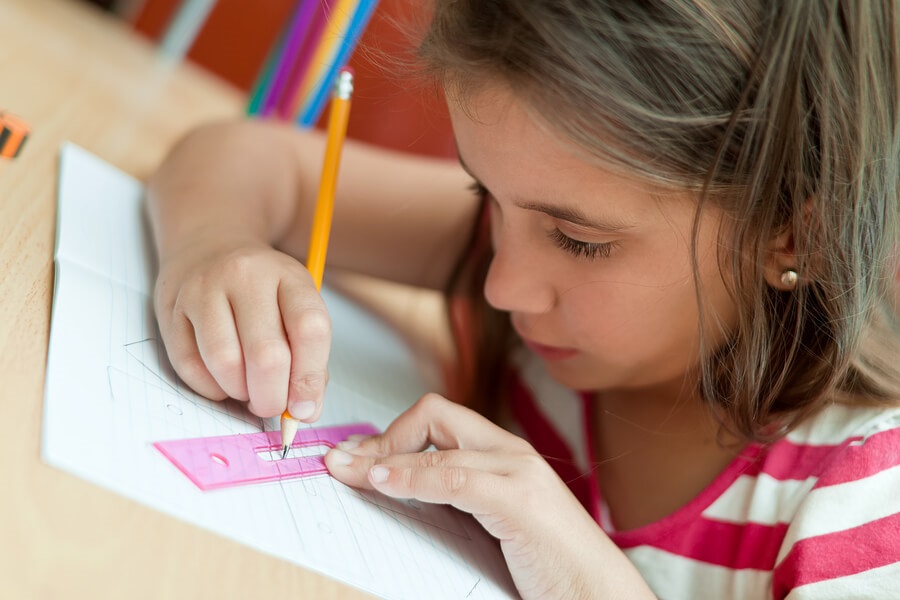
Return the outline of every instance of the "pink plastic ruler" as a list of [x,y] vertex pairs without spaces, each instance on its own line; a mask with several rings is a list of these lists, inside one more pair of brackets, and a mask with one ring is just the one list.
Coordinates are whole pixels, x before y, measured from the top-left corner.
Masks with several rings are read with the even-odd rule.
[[[253,433],[155,442],[154,446],[193,482],[202,490],[209,490],[263,482],[313,476],[328,473],[321,454],[281,459],[281,435],[279,431]],[[304,429],[298,430],[292,448],[322,447],[326,451],[353,434],[372,435],[380,432],[372,425],[367,423],[358,423],[339,426]]]

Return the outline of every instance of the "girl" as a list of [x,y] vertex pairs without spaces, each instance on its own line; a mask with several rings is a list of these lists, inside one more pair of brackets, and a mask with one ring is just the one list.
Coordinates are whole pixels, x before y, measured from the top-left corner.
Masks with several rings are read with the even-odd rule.
[[[325,459],[336,479],[393,496],[452,505],[475,516],[500,543],[518,591],[525,598],[651,597],[682,598],[896,598],[900,574],[900,337],[893,300],[898,226],[900,7],[892,1],[763,1],[439,0],[418,52],[446,92],[461,165],[347,146],[328,265],[425,287],[449,289],[460,350],[460,383],[451,401],[426,395],[379,436],[345,442]],[[150,182],[150,207],[161,264],[155,299],[163,339],[179,376],[207,397],[244,399],[259,416],[275,416],[287,405],[295,418],[317,420],[327,376],[330,322],[302,263],[322,147],[320,135],[260,122],[206,126],[182,141]]]

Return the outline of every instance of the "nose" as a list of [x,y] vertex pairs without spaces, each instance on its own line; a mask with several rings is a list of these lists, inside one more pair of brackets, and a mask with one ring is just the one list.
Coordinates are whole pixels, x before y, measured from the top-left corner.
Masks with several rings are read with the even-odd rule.
[[484,290],[486,299],[491,306],[500,311],[534,314],[545,313],[553,307],[555,300],[555,294],[550,275],[551,271],[535,250],[526,243],[519,242],[507,235],[498,236],[494,235],[494,256],[487,273]]

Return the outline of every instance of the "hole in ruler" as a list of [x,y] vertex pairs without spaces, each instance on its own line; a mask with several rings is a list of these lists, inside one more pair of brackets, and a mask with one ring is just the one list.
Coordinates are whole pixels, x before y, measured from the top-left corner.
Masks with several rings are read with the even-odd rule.
[[167,408],[174,413],[178,415],[183,415],[183,412],[181,408],[173,404],[167,404]]
[[[287,459],[294,458],[305,458],[319,456],[323,456],[332,447],[327,444],[317,444],[315,445],[297,446],[290,448],[285,458]],[[280,448],[268,448],[258,451],[258,455],[265,460],[270,461],[281,460],[282,449]]]
[[209,454],[213,462],[225,467],[229,466],[228,460],[222,455],[215,453]]

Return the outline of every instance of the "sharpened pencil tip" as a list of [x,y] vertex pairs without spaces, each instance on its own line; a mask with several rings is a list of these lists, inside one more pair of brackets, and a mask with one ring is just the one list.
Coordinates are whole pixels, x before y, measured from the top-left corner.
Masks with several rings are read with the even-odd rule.
[[281,458],[284,459],[285,459],[290,448],[288,445],[284,445],[282,449],[282,454]]

